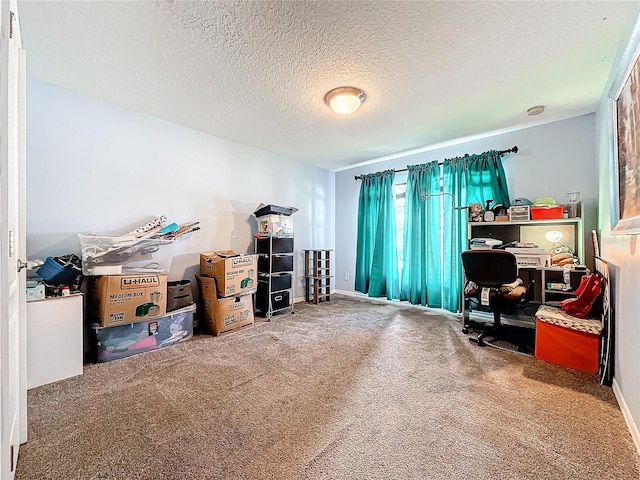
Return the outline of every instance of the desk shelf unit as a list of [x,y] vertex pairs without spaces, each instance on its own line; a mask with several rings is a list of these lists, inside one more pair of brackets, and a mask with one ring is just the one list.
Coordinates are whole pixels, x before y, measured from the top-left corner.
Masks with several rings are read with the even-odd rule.
[[[468,240],[475,238],[493,238],[502,240],[503,244],[514,242],[534,242],[548,251],[553,244],[545,239],[545,233],[551,230],[557,230],[567,237],[562,239],[565,243],[573,241],[572,249],[581,262],[585,262],[583,250],[583,222],[581,218],[572,218],[570,219],[556,219],[521,221],[483,222],[468,222]],[[558,247],[563,242],[558,242]]]
[[[563,235],[563,240],[578,258],[581,263],[585,262],[583,250],[583,222],[581,218],[555,219],[520,221],[481,222],[468,222],[468,243],[474,238],[490,238],[502,240],[503,244],[513,242],[534,243],[548,251],[554,246],[562,246],[563,242],[558,242],[554,245],[545,238],[545,233],[551,230],[560,231]],[[528,302],[545,305],[557,306],[561,300],[575,296],[573,292],[579,285],[582,276],[590,273],[588,269],[581,270],[571,269],[569,274],[571,289],[567,291],[555,290],[547,288],[547,283],[564,283],[564,269],[560,267],[542,266],[525,266],[519,267],[519,276],[525,285],[534,286]],[[463,319],[467,319],[470,311],[463,294],[462,305],[462,311]],[[463,279],[463,291],[465,280]]]
[[330,273],[330,255],[333,250],[323,249],[315,249],[313,250],[304,250],[305,260],[305,269],[304,273],[305,277],[305,301],[316,304],[323,301],[330,301],[331,278],[333,277]]

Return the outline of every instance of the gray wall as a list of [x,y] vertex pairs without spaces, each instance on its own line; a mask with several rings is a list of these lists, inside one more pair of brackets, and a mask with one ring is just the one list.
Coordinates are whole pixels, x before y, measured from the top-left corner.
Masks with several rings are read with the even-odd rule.
[[[596,228],[598,196],[597,167],[595,152],[595,113],[570,119],[497,135],[456,145],[342,171],[336,174],[336,289],[346,291],[354,291],[355,262],[357,233],[357,210],[360,181],[354,180],[354,175],[379,171],[390,168],[400,169],[409,164],[425,163],[434,160],[438,161],[467,153],[480,153],[492,149],[503,150],[518,145],[519,153],[504,155],[503,161],[511,199],[522,197],[532,200],[544,196],[554,197],[558,203],[566,203],[567,192],[580,191],[582,197],[585,238],[584,245],[587,264],[591,264],[592,251],[589,231]],[[406,182],[406,172],[396,175],[396,182]],[[349,280],[345,280],[345,273],[349,274]]]
[[[630,235],[611,235],[612,224],[610,210],[613,199],[611,186],[616,177],[612,165],[613,161],[614,141],[612,121],[613,117],[613,99],[634,53],[640,46],[640,27],[637,23],[632,35],[633,24],[630,24],[629,43],[621,46],[618,59],[617,67],[612,70],[605,94],[609,94],[611,98],[604,97],[598,111],[597,133],[598,147],[600,208],[599,209],[599,225],[601,233],[601,244],[602,256],[610,265],[613,292],[612,305],[615,315],[615,375],[613,387],[634,439],[636,446],[640,452],[640,434],[638,428],[640,417],[640,253],[640,234]],[[636,17],[636,22],[640,22],[640,17]]]
[[[29,78],[27,94],[27,253],[31,259],[80,251],[77,233],[88,231],[105,234],[122,234],[162,214],[175,223],[199,221],[202,228],[186,240],[177,242],[169,280],[192,278],[198,268],[200,252],[232,249],[241,253],[253,253],[253,237],[258,227],[252,213],[261,202],[299,207],[294,219],[296,249],[334,247],[334,173],[276,156],[66,90]],[[295,295],[302,297],[302,262],[298,252],[296,268],[299,272]]]

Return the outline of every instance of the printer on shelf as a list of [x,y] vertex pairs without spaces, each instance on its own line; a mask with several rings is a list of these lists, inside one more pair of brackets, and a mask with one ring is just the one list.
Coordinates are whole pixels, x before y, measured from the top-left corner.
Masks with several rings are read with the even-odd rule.
[[540,268],[549,267],[551,262],[551,255],[542,248],[532,247],[507,247],[505,250],[512,253],[516,256],[516,261],[519,268]]

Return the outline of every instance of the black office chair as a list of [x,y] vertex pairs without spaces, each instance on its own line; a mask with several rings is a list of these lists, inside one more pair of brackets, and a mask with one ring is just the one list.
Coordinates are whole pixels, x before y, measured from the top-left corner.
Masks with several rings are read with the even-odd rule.
[[[465,300],[471,299],[483,306],[488,307],[493,314],[493,326],[486,327],[477,337],[470,337],[470,341],[477,343],[481,346],[493,345],[485,341],[485,337],[499,338],[502,327],[501,316],[506,307],[526,302],[527,288],[518,277],[518,271],[516,257],[512,253],[502,250],[493,249],[489,250],[471,250],[462,252],[461,257],[466,278],[464,294]],[[463,333],[468,333],[470,329],[469,318],[469,310],[465,308]]]

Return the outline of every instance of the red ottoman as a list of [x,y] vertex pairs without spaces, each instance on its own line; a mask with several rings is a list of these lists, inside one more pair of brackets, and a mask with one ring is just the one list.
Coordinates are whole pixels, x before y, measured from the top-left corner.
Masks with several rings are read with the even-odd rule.
[[591,318],[583,319],[572,317],[559,308],[542,305],[536,313],[535,348],[535,357],[546,361],[591,373],[597,373],[599,365],[599,342],[602,325],[600,320]]

